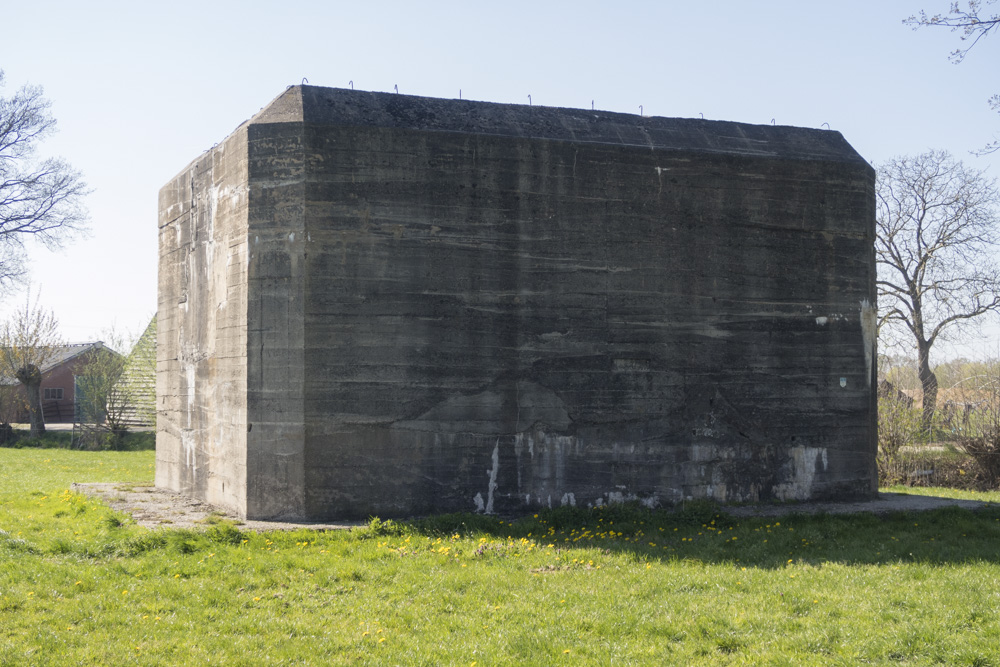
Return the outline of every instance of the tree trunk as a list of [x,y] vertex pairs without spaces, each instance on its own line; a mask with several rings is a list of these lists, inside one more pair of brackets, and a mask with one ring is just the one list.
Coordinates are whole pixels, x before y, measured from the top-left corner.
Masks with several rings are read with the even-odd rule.
[[922,425],[925,430],[930,431],[936,407],[938,384],[936,376],[930,368],[929,358],[930,346],[921,342],[918,346],[918,375],[921,382],[923,395],[922,404]]
[[39,368],[32,363],[25,367],[18,370],[17,378],[25,388],[29,405],[30,437],[35,438],[40,437],[45,433],[45,428],[40,397],[40,387],[42,376]]

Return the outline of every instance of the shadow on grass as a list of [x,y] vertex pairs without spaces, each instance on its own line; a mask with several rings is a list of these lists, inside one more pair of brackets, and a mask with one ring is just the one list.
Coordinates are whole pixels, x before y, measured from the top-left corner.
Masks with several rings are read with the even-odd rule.
[[537,515],[511,521],[477,514],[452,514],[396,523],[374,520],[359,532],[373,537],[405,534],[487,536],[492,540],[533,540],[541,547],[563,551],[573,549],[595,549],[610,553],[629,553],[638,560],[686,560],[710,563],[730,563],[761,568],[779,568],[795,562],[821,566],[825,563],[881,565],[902,562],[917,562],[940,565],[973,562],[1000,563],[1000,508],[991,507],[979,510],[948,507],[929,511],[876,514],[791,514],[781,517],[734,517],[712,503],[696,502],[672,510],[652,510],[629,504],[590,509],[567,507],[540,511]]

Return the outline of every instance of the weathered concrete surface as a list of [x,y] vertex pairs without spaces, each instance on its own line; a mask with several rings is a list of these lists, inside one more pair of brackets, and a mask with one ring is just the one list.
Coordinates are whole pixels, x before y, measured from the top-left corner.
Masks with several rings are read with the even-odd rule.
[[185,493],[209,503],[244,511],[247,503],[247,431],[248,192],[247,128],[243,127],[191,165],[159,192],[159,241],[160,263],[158,307],[156,485]]
[[526,507],[636,499],[655,505],[704,496],[724,501],[869,497],[875,493],[874,290],[874,174],[837,132],[422,98],[294,86],[161,191],[160,351],[157,483],[255,518],[337,519],[467,510],[510,512]]

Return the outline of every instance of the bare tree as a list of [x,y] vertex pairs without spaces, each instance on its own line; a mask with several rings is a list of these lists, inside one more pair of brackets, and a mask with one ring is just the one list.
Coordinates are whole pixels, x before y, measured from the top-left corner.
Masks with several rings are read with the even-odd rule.
[[900,331],[911,340],[917,351],[917,369],[923,392],[924,424],[928,427],[935,411],[938,383],[930,364],[931,350],[936,342],[973,324],[982,316],[1000,309],[1000,274],[992,254],[998,244],[997,189],[996,182],[952,159],[946,151],[933,151],[912,157],[899,157],[877,168],[877,280],[881,329]]
[[[995,0],[968,0],[964,9],[961,2],[952,2],[948,13],[928,15],[922,10],[919,15],[913,15],[902,21],[915,29],[927,26],[945,27],[961,32],[960,41],[967,43],[964,47],[952,51],[949,57],[955,65],[961,63],[972,48],[1000,26],[1000,14],[983,14],[984,7],[994,4]],[[996,139],[975,153],[982,155],[1000,150],[1000,139]],[[987,100],[991,108],[1000,114],[1000,94],[995,94]]]
[[[49,248],[58,247],[85,226],[86,214],[81,203],[87,189],[79,174],[64,161],[52,158],[40,159],[36,156],[38,143],[54,131],[55,121],[50,114],[50,103],[44,98],[42,88],[35,86],[24,86],[9,97],[0,96],[0,287],[6,287],[25,276],[25,242],[33,240]],[[0,69],[0,88],[4,82],[4,74]]]
[[46,430],[41,406],[40,387],[43,368],[62,343],[58,330],[58,324],[54,314],[41,308],[36,301],[32,304],[29,290],[23,310],[19,310],[5,323],[0,331],[0,367],[4,375],[16,379],[24,387],[29,408],[31,437],[38,437]]

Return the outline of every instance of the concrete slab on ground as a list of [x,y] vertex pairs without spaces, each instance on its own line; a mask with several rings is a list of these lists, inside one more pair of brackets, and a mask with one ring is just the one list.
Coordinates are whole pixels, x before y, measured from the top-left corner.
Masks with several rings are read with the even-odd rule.
[[[242,529],[256,531],[311,529],[318,530],[334,530],[362,526],[365,522],[315,523],[300,523],[252,520],[243,520],[214,506],[166,489],[127,483],[74,483],[71,490],[102,500],[114,510],[129,514],[139,526],[150,528],[189,528],[208,527],[214,518],[227,519],[237,523]],[[973,510],[988,508],[1000,508],[999,503],[896,493],[880,493],[878,498],[871,501],[790,503],[732,506],[720,506],[720,512],[739,517],[777,517],[795,514],[846,514],[869,513],[881,515],[899,512],[922,512],[948,507],[958,507]]]

